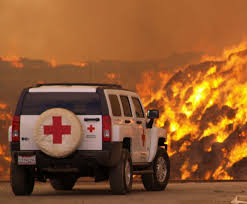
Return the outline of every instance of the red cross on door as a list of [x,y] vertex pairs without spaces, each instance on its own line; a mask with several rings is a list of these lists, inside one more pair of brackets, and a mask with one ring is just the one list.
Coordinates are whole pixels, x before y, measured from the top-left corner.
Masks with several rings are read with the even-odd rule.
[[93,132],[94,129],[95,131],[95,126],[94,128],[91,124],[87,129],[91,132]]
[[53,136],[53,144],[62,144],[62,135],[65,134],[71,134],[71,126],[67,125],[63,126],[62,123],[62,117],[60,116],[54,116],[52,117],[53,121],[53,125],[49,126],[44,126],[44,134],[47,135],[52,134]]
[[143,128],[143,132],[141,136],[142,136],[143,147],[145,145],[145,141],[146,137],[144,133],[144,129]]

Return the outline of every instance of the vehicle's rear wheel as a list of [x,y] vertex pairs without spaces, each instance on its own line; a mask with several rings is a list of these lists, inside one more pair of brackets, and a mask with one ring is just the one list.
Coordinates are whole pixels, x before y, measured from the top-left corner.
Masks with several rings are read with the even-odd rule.
[[153,170],[153,174],[147,175],[142,175],[142,181],[144,186],[146,190],[151,191],[160,191],[165,189],[168,183],[169,178],[170,174],[170,163],[169,158],[167,153],[164,149],[160,148],[159,148],[157,152],[156,156],[151,167]]
[[34,169],[33,167],[25,166],[20,166],[16,164],[13,162],[11,162],[10,177],[11,184],[12,190],[15,195],[29,195],[33,192],[34,182]]
[[72,175],[62,174],[64,175],[55,176],[57,177],[50,178],[50,182],[52,186],[55,190],[72,190],[72,189],[76,182],[77,178],[76,176]]
[[113,194],[124,194],[129,193],[132,187],[132,178],[133,176],[132,161],[128,150],[124,149],[123,148],[121,159],[117,166],[110,169],[109,182],[110,180],[110,186]]

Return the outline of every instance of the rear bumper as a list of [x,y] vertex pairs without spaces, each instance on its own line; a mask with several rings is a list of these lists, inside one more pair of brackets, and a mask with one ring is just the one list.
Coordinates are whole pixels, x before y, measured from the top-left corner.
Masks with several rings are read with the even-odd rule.
[[18,155],[23,156],[31,156],[36,155],[36,163],[35,167],[42,169],[50,168],[51,169],[56,169],[73,168],[82,169],[88,166],[98,165],[102,166],[111,167],[117,165],[120,160],[122,149],[122,143],[120,142],[112,142],[108,143],[104,143],[103,146],[102,150],[96,151],[78,150],[69,156],[65,158],[54,158],[47,155],[40,151],[12,151],[12,158],[14,162],[18,164]]

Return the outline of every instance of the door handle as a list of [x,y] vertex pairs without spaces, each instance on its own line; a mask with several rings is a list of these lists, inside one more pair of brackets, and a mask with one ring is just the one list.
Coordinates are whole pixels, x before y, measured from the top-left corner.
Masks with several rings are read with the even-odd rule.
[[142,124],[142,121],[136,121],[137,124]]
[[132,121],[129,120],[125,120],[125,123],[130,123]]
[[98,118],[84,118],[84,121],[96,121],[97,122],[101,120]]

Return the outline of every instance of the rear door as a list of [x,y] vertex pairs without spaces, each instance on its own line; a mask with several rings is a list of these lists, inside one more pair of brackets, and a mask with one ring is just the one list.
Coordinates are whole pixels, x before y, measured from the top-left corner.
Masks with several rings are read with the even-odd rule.
[[134,119],[132,110],[130,102],[130,97],[129,95],[131,92],[123,90],[116,90],[106,89],[105,92],[107,103],[109,108],[109,112],[112,122],[112,141],[115,142],[122,142],[126,138],[131,139],[131,145],[130,149],[131,149],[130,153],[132,158],[132,162],[138,160],[139,155],[137,147],[135,144],[135,139],[136,141],[135,134]]
[[81,122],[82,127],[83,131],[83,138],[81,143],[78,148],[80,150],[102,150],[102,117],[100,101],[98,94],[95,92],[34,92],[36,91],[27,93],[24,99],[22,109],[20,121],[20,150],[39,150],[39,147],[35,143],[33,134],[35,125],[41,113],[52,108],[63,108],[71,111],[78,117]]
[[149,141],[147,137],[146,130],[146,124],[145,113],[142,105],[139,98],[136,96],[131,96],[131,100],[134,112],[134,120],[135,132],[135,136],[137,139],[137,144],[138,148],[139,158],[138,162],[145,162],[148,160],[149,152],[149,145],[148,143]]
[[129,93],[124,92],[120,94],[121,105],[123,110],[123,124],[125,131],[123,131],[124,133],[123,137],[127,138],[131,138],[131,142],[130,151],[131,157],[133,162],[137,161],[139,158],[139,151],[136,145],[137,141],[137,137],[136,139],[135,135],[134,118],[132,109],[130,103],[130,98],[128,94]]

